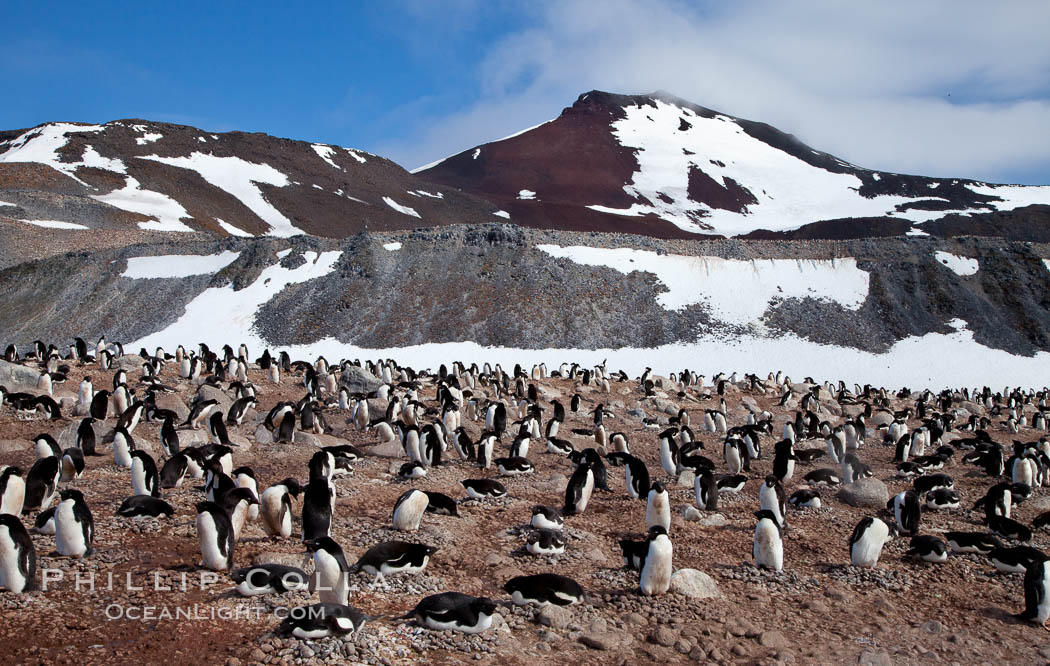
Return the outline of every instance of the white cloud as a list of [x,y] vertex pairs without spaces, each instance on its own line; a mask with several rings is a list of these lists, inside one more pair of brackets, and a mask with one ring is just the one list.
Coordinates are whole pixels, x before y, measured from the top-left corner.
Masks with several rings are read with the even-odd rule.
[[1045,182],[1050,169],[1050,134],[1044,131],[1050,112],[1050,42],[1043,33],[1050,22],[1050,3],[1001,2],[994,5],[966,0],[865,3],[774,0],[746,3],[687,4],[673,0],[609,0],[600,4],[584,1],[548,3],[535,12],[535,23],[498,42],[479,59],[477,102],[428,124],[419,134],[384,149],[411,168],[554,117],[579,94],[591,89],[640,94],[660,89],[723,112],[772,124],[813,146],[860,165],[884,170],[1000,181],[1018,177]]

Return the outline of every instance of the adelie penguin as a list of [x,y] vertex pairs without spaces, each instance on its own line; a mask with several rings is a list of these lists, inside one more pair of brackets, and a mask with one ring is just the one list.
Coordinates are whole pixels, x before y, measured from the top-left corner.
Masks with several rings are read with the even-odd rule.
[[920,535],[912,537],[908,549],[905,554],[910,557],[916,558],[926,562],[937,563],[942,563],[947,561],[949,549],[946,543],[938,537],[930,535]]
[[660,526],[667,532],[670,527],[670,499],[667,491],[661,482],[656,482],[651,488],[648,494],[646,512],[646,527]]
[[555,508],[541,505],[537,505],[532,508],[532,516],[530,522],[531,526],[538,529],[561,530],[564,528],[564,519],[560,511]]
[[331,524],[333,516],[333,506],[335,497],[333,485],[326,478],[315,478],[308,483],[303,491],[302,516],[302,541],[307,541],[330,535]]
[[644,462],[640,458],[627,454],[622,454],[625,472],[625,483],[629,497],[633,499],[647,498],[651,488],[650,477],[648,469]]
[[424,491],[428,498],[428,504],[426,509],[426,513],[459,517],[458,506],[455,500],[451,497],[442,493],[434,491]]
[[582,514],[586,509],[593,491],[595,480],[591,465],[585,462],[578,466],[569,479],[566,486],[564,507],[562,513],[566,515]]
[[783,547],[781,525],[777,515],[769,510],[761,510],[754,513],[758,520],[755,527],[753,542],[753,557],[756,567],[771,569],[775,571],[781,571],[783,567]]
[[61,459],[61,466],[60,481],[74,481],[80,478],[85,468],[84,456],[81,450],[75,447],[71,447],[63,451]]
[[235,488],[224,494],[222,501],[222,505],[229,515],[234,532],[234,541],[238,541],[244,525],[248,519],[248,512],[252,506],[256,506],[260,503],[252,490],[247,488]]
[[538,529],[527,536],[525,551],[533,555],[552,555],[564,553],[567,542],[562,532],[557,530],[545,529]]
[[87,417],[82,420],[78,428],[76,435],[76,447],[81,449],[85,456],[96,456],[96,439],[94,429],[92,424],[97,420],[91,417]]
[[117,510],[116,515],[128,518],[143,517],[157,517],[164,516],[171,517],[174,513],[174,509],[168,502],[154,497],[143,495],[135,495],[125,499]]
[[147,495],[155,497],[160,497],[159,476],[155,462],[147,452],[140,450],[132,451],[131,478],[134,495]]
[[393,529],[401,531],[416,531],[429,503],[429,497],[421,490],[413,489],[405,492],[397,500],[393,509],[392,524]]
[[1024,582],[1025,611],[1014,615],[1019,619],[1043,626],[1050,617],[1050,560],[1044,560],[1032,563],[1025,569]]
[[314,562],[315,573],[311,581],[311,590],[318,592],[321,603],[346,604],[349,596],[349,576],[352,570],[341,547],[330,537],[326,536],[304,542],[307,552],[311,554]]
[[423,626],[437,630],[450,630],[473,634],[484,632],[490,628],[497,606],[492,600],[484,597],[474,597],[456,592],[445,592],[426,597],[416,604],[414,609],[405,615],[403,619],[413,618]]
[[25,498],[25,483],[22,477],[22,469],[16,466],[0,466],[0,514],[8,514],[17,516],[21,514]]
[[786,500],[784,491],[776,476],[772,475],[768,475],[759,489],[760,510],[769,511],[774,515],[781,528],[785,527],[786,523]]
[[22,593],[36,588],[36,553],[32,540],[24,525],[15,514],[0,513],[0,587],[11,593]]
[[796,490],[788,499],[789,504],[798,508],[808,508],[819,509],[822,505],[821,497],[819,491],[809,488]]
[[376,545],[368,549],[358,560],[354,567],[354,571],[362,571],[375,576],[375,583],[383,582],[385,576],[402,573],[415,574],[423,571],[438,548],[423,544],[412,543],[401,541],[388,541]]
[[648,545],[644,561],[641,565],[639,580],[639,589],[644,596],[655,596],[664,594],[668,591],[673,567],[673,547],[665,529],[659,525],[655,525],[649,529],[647,541]]
[[231,572],[231,579],[237,584],[235,590],[240,596],[249,597],[270,594],[280,594],[308,590],[309,582],[307,574],[301,568],[279,564],[262,564],[238,569]]
[[505,496],[507,492],[506,488],[499,482],[493,479],[465,479],[460,482],[464,487],[469,498],[474,499],[482,499],[497,498]]
[[27,513],[48,508],[56,496],[57,486],[61,472],[61,466],[60,459],[54,455],[37,460],[30,469],[25,482],[25,491],[22,512]]
[[81,492],[74,489],[68,489],[60,491],[60,500],[54,512],[55,520],[55,533],[56,549],[59,555],[77,558],[89,556],[93,553],[94,522],[91,512]]
[[701,473],[696,475],[694,481],[694,492],[696,504],[698,508],[708,511],[716,511],[718,507],[718,501],[719,495],[717,483],[713,473],[709,470],[705,470]]
[[351,634],[357,637],[370,617],[347,605],[326,603],[318,603],[291,609],[276,631],[279,636],[288,636],[306,640],[315,640],[323,638],[347,636]]
[[514,577],[505,583],[503,588],[510,596],[513,603],[521,606],[531,604],[541,606],[553,605],[566,606],[581,603],[585,597],[584,589],[574,580],[565,576],[551,573],[539,574]]
[[917,534],[921,517],[921,511],[917,494],[911,490],[896,494],[889,502],[887,508],[893,512],[897,529],[904,535],[913,535]]
[[851,536],[849,545],[851,565],[864,568],[876,568],[884,544],[893,538],[893,529],[880,519],[873,517],[864,517],[856,526]]
[[199,537],[202,556],[202,563],[205,568],[215,571],[231,570],[233,565],[235,544],[233,528],[229,515],[220,505],[209,501],[196,503],[197,516],[196,521],[197,530]]
[[286,538],[290,537],[292,530],[292,501],[299,496],[301,489],[299,482],[293,478],[287,478],[266,489],[262,494],[260,510],[264,529],[271,537]]
[[519,456],[513,456],[505,458],[496,458],[494,462],[502,476],[515,476],[533,473],[536,469],[533,465],[527,458]]
[[773,465],[773,474],[781,483],[791,480],[793,476],[795,464],[798,459],[794,452],[793,445],[793,441],[789,439],[785,439],[775,445]]
[[952,553],[989,555],[993,550],[1002,547],[1002,543],[994,536],[979,532],[963,532],[954,531],[943,534]]

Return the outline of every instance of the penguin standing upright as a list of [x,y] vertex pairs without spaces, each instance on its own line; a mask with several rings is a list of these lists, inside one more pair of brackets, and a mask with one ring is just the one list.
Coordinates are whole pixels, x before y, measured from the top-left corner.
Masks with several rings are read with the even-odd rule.
[[563,515],[583,514],[588,504],[595,484],[595,479],[591,465],[587,462],[581,462],[567,482],[565,494],[565,503],[563,509]]
[[91,555],[93,551],[92,545],[94,533],[94,526],[92,514],[81,492],[74,489],[68,489],[60,491],[60,501],[54,512],[56,549],[61,556],[80,558]]
[[61,466],[60,459],[56,456],[50,456],[36,460],[30,469],[26,477],[23,510],[23,514],[35,510],[43,510],[48,508],[56,496],[57,486],[61,472]]
[[179,436],[174,424],[174,415],[168,415],[164,420],[160,430],[162,448],[165,454],[170,457],[175,455],[180,449],[180,445]]
[[234,532],[234,542],[238,541],[244,526],[248,519],[248,513],[250,508],[259,504],[258,500],[251,489],[239,487],[226,492],[222,499],[222,505],[229,515]]
[[890,507],[893,512],[897,528],[902,534],[911,535],[917,535],[921,514],[920,506],[917,494],[912,489],[897,494],[890,500]]
[[874,568],[877,564],[883,545],[891,539],[893,535],[890,527],[884,522],[878,518],[872,517],[865,517],[857,525],[851,536],[849,545],[852,565],[867,568]]
[[743,455],[741,449],[741,441],[733,436],[725,440],[723,447],[723,456],[726,464],[731,475],[739,474],[743,468]]
[[[238,488],[246,488],[250,490],[255,498],[259,499],[258,485],[253,470],[249,467],[243,466],[236,469],[232,470],[232,476]],[[258,519],[261,502],[257,502],[250,505],[247,512],[247,520],[252,521]]]
[[96,456],[96,439],[94,429],[92,425],[97,420],[92,417],[86,417],[81,422],[76,433],[76,447],[81,449],[85,456]]
[[1041,626],[1050,618],[1050,560],[1043,559],[1030,563],[1025,569],[1024,582],[1025,610],[1014,616]]
[[343,550],[334,540],[327,536],[311,540],[305,543],[308,552],[312,553],[315,569],[315,573],[311,580],[311,591],[317,591],[321,603],[346,604],[349,596],[349,576],[351,568],[347,561]]
[[412,489],[402,494],[398,499],[393,510],[392,523],[393,529],[404,531],[416,531],[429,503],[429,498],[423,491]]
[[678,473],[679,457],[679,447],[674,441],[674,437],[678,432],[677,428],[669,428],[660,434],[660,456],[661,466],[664,472],[669,476],[674,476]]
[[650,596],[662,595],[668,591],[673,567],[673,547],[665,528],[659,525],[655,525],[649,529],[647,541],[648,546],[645,558],[641,568],[639,580],[640,591],[643,595]]
[[695,476],[694,485],[694,491],[697,507],[707,511],[717,511],[719,493],[716,480],[713,473],[708,469],[704,469],[701,473]]
[[646,512],[645,516],[647,529],[657,525],[661,527],[667,532],[670,527],[670,504],[669,495],[661,482],[656,482],[652,486],[648,494]]
[[773,475],[782,483],[792,479],[795,465],[797,458],[794,452],[792,439],[785,439],[775,445],[773,465]]
[[15,466],[0,466],[0,514],[9,514],[16,517],[21,514],[25,498],[25,483],[22,477],[22,469]]
[[222,507],[214,502],[205,501],[196,503],[197,516],[196,525],[200,541],[202,556],[202,563],[205,568],[217,571],[232,569],[233,565],[235,543],[233,527],[228,514]]
[[765,479],[759,490],[760,510],[771,512],[775,517],[778,523],[781,527],[785,527],[786,515],[786,497],[782,486],[774,475],[768,475]]
[[0,513],[0,586],[11,593],[21,593],[35,588],[36,564],[35,548],[28,532],[22,522],[16,515]]
[[276,537],[287,538],[291,535],[292,525],[292,499],[297,498],[301,490],[299,482],[293,478],[287,478],[267,489],[262,493],[260,512],[262,516],[264,528],[269,535]]
[[115,431],[113,443],[113,450],[114,464],[119,467],[128,468],[132,466],[132,459],[131,454],[135,449],[135,443],[130,433],[125,428],[119,427]]
[[80,478],[85,468],[84,456],[81,450],[75,447],[71,447],[64,450],[61,460],[61,469],[60,480],[65,481],[74,481]]
[[631,455],[624,455],[625,483],[629,497],[632,499],[637,499],[648,496],[651,488],[650,477],[648,469],[643,460]]
[[309,481],[303,492],[302,519],[302,535],[303,541],[307,541],[330,535],[331,524],[333,515],[334,488],[327,478],[314,478]]
[[780,522],[776,514],[768,510],[761,510],[754,513],[758,520],[754,531],[753,552],[753,558],[757,567],[771,569],[775,571],[781,571],[783,567],[783,548],[781,527]]
[[131,453],[131,478],[134,495],[146,495],[156,497],[160,497],[160,488],[158,471],[154,460],[146,451],[136,450]]

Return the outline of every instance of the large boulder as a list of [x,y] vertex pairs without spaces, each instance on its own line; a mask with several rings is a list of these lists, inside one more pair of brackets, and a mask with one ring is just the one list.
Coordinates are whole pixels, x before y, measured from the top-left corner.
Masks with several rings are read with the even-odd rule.
[[888,491],[886,485],[877,478],[863,478],[849,484],[843,484],[836,495],[838,499],[852,506],[878,509],[885,508],[888,500]]
[[233,399],[220,388],[206,384],[202,384],[197,391],[197,396],[202,400],[216,400],[219,406],[225,414],[233,404]]
[[680,594],[695,599],[719,598],[724,597],[716,581],[707,574],[695,569],[686,568],[673,572],[670,581],[670,592]]
[[352,393],[369,393],[378,389],[383,383],[380,379],[366,370],[357,366],[351,366],[346,367],[341,373],[340,384],[345,387]]
[[159,393],[155,395],[155,403],[158,409],[172,410],[177,416],[179,423],[185,422],[188,417],[190,412],[188,408],[177,395],[170,393]]
[[40,373],[35,369],[1,360],[0,361],[0,384],[6,387],[9,392],[27,392],[38,393],[38,381]]
[[122,369],[130,375],[132,372],[141,370],[142,365],[145,361],[142,357],[135,354],[126,354],[114,360],[113,365],[113,370]]

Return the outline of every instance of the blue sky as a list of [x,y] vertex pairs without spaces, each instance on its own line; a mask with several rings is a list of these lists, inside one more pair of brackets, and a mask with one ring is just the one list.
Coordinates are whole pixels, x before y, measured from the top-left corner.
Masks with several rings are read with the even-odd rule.
[[319,3],[305,9],[284,3],[156,3],[152,6],[74,3],[13,3],[5,9],[5,47],[0,65],[7,104],[0,105],[0,128],[21,128],[54,119],[99,122],[130,116],[188,124],[214,131],[238,129],[361,148],[387,156],[410,168],[555,117],[581,93],[594,88],[633,94],[661,89],[729,114],[765,121],[856,164],[886,170],[1050,185],[1050,42],[1043,33],[1050,22],[1050,3],[1005,0],[995,4],[957,0],[855,4],[821,0],[757,0],[735,3],[670,0],[579,0],[522,2],[401,0],[381,3]]

